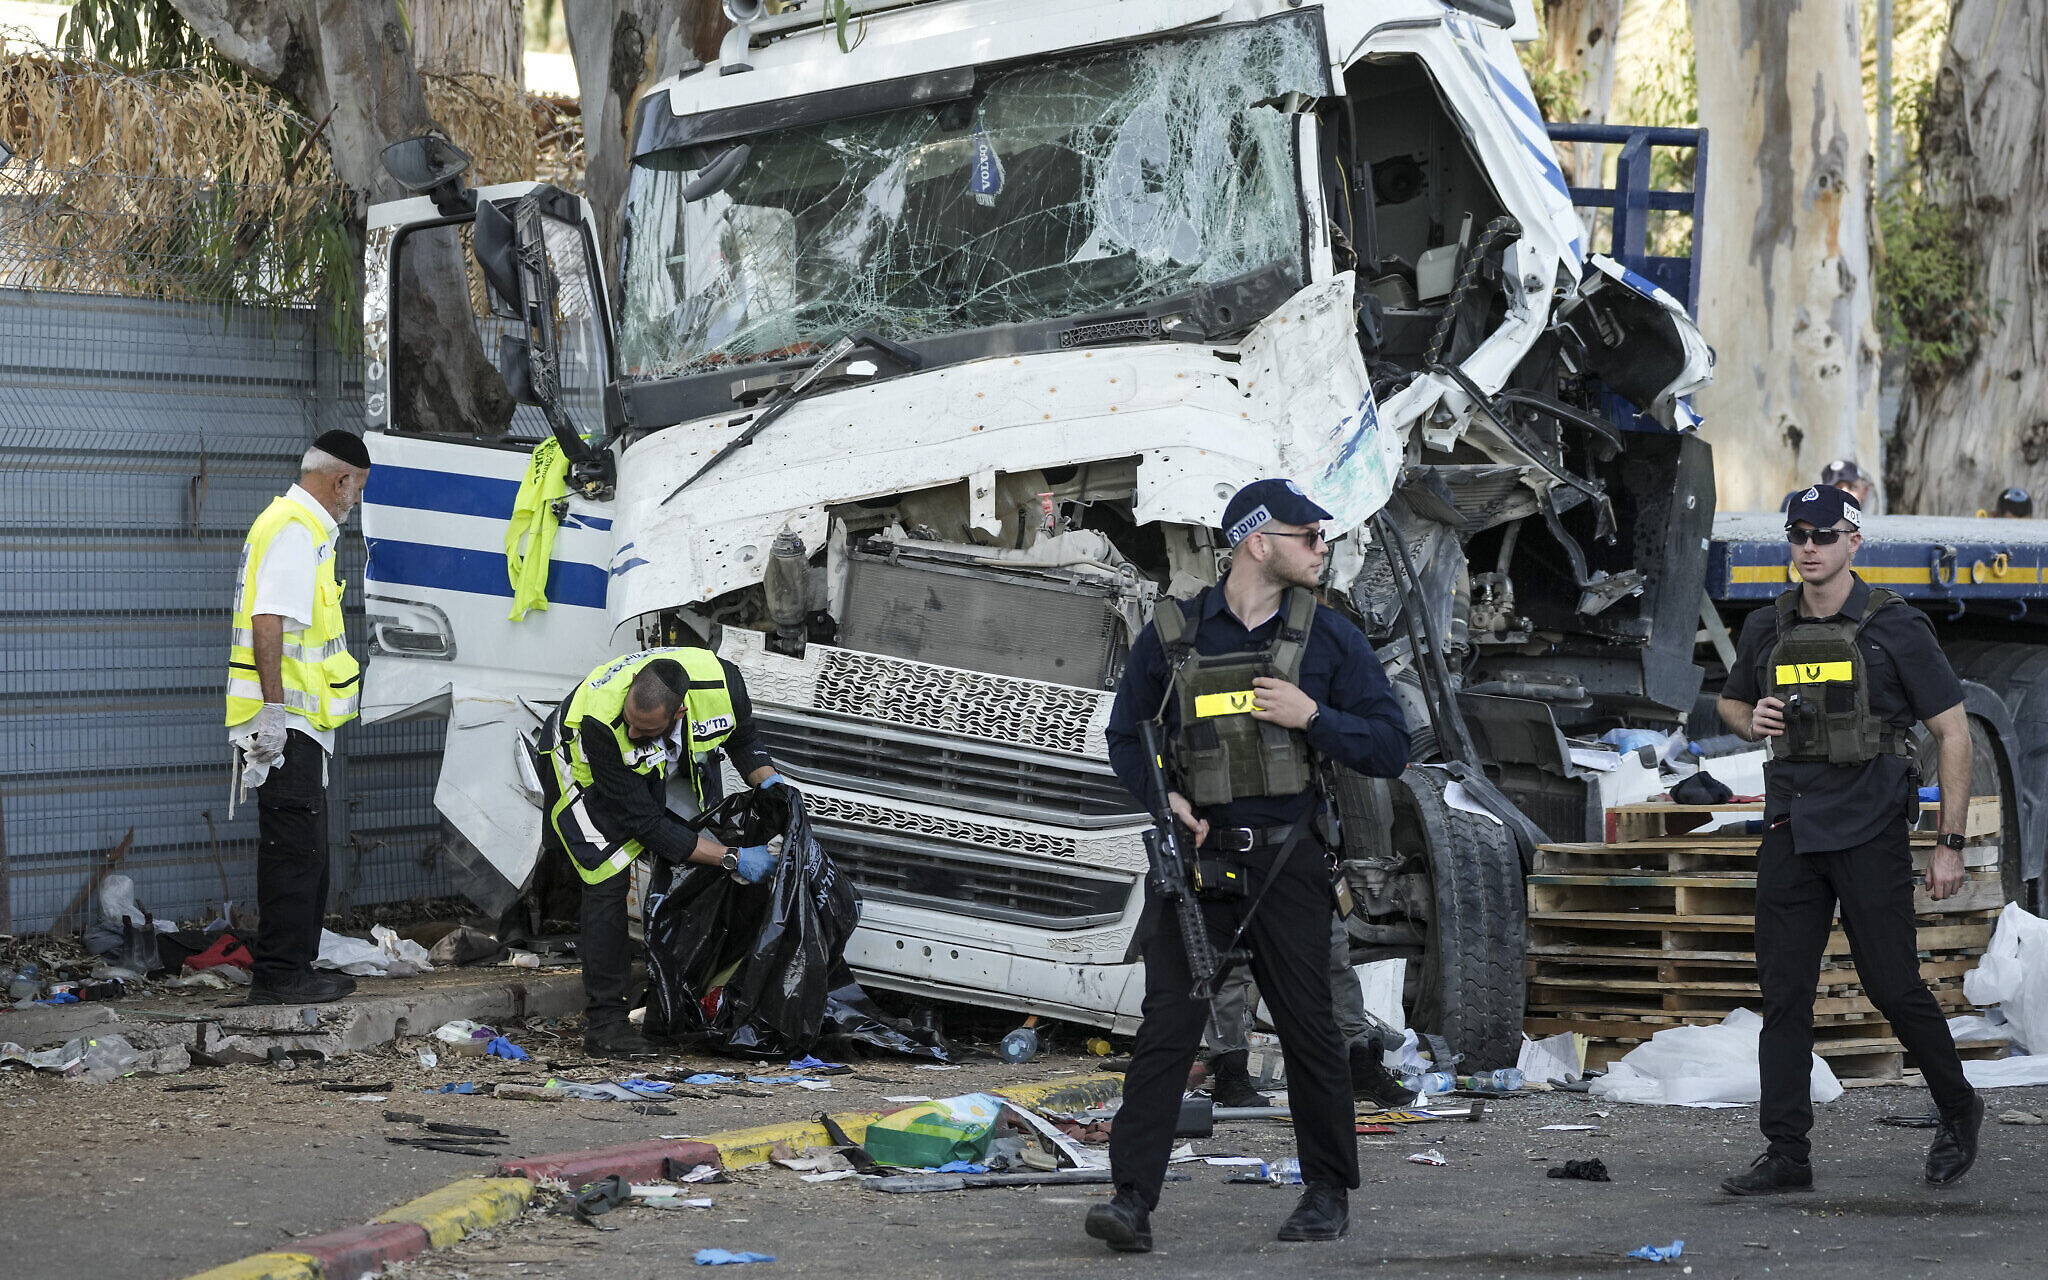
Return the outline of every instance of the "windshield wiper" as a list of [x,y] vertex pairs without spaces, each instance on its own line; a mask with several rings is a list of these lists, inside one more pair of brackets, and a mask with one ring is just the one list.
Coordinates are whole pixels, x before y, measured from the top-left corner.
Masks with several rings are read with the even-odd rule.
[[763,407],[753,422],[738,436],[708,459],[703,465],[661,501],[663,506],[736,452],[749,444],[811,390],[829,369],[857,348],[868,347],[883,353],[906,371],[916,371],[924,365],[923,358],[907,347],[863,330],[838,339],[799,377]]

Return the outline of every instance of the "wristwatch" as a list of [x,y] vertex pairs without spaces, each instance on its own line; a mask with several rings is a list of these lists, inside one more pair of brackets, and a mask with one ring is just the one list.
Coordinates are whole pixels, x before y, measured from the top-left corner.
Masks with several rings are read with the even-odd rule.
[[1938,843],[1945,847],[1960,852],[1965,846],[1965,837],[1961,834],[1951,833],[1940,835]]
[[728,847],[720,858],[719,865],[723,870],[729,873],[737,873],[739,862],[736,849]]

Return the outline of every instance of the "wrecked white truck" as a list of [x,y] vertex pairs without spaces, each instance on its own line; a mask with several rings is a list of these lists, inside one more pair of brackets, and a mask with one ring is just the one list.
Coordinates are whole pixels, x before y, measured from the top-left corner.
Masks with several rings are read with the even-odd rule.
[[[1564,734],[1681,720],[1699,689],[1691,654],[1714,495],[1684,396],[1708,377],[1712,358],[1680,305],[1636,274],[1591,253],[1513,48],[1535,33],[1528,0],[1084,0],[851,3],[862,35],[846,42],[811,3],[731,3],[738,25],[719,58],[659,87],[639,104],[618,290],[608,296],[586,205],[551,186],[463,187],[459,152],[425,142],[392,158],[416,196],[371,211],[365,382],[374,470],[364,506],[371,643],[364,716],[449,718],[438,803],[478,901],[500,906],[533,874],[541,815],[520,742],[602,657],[653,644],[710,642],[744,671],[771,753],[807,796],[817,832],[865,898],[847,956],[863,984],[1123,1029],[1136,1025],[1144,815],[1107,768],[1103,728],[1124,654],[1159,600],[1216,581],[1225,557],[1218,518],[1235,488],[1262,475],[1292,476],[1338,517],[1327,598],[1366,628],[1408,706],[1416,766],[1394,784],[1347,777],[1340,798],[1356,900],[1355,960],[1407,957],[1409,1016],[1482,1062],[1513,1061],[1523,1008],[1521,863],[1534,839],[1584,839],[1601,803]],[[409,380],[438,376],[438,354],[407,328],[424,309],[467,306],[518,410],[503,424],[409,420]],[[506,523],[535,443],[553,437],[573,462],[541,610],[509,620]]]

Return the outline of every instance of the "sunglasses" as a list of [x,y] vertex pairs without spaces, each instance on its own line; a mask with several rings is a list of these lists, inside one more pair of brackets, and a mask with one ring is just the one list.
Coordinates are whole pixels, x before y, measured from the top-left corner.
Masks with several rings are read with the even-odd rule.
[[1811,543],[1818,546],[1831,546],[1850,531],[1837,529],[1808,529],[1790,528],[1786,530],[1787,541],[1796,546]]
[[1295,532],[1286,532],[1261,529],[1256,531],[1266,536],[1295,538],[1308,540],[1311,545],[1319,543],[1328,544],[1331,540],[1323,531],[1319,530]]

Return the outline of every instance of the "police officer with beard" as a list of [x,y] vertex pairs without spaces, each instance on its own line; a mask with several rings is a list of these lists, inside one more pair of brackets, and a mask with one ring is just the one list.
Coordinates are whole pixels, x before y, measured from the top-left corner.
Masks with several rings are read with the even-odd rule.
[[1930,899],[1950,898],[1966,881],[1962,857],[1973,754],[1961,689],[1926,617],[1888,589],[1870,587],[1850,566],[1862,541],[1860,505],[1841,488],[1813,487],[1794,495],[1787,510],[1787,533],[1800,583],[1747,618],[1718,708],[1723,720],[1743,739],[1770,742],[1763,841],[1758,854],[1754,941],[1762,1000],[1760,1126],[1770,1146],[1746,1171],[1724,1180],[1722,1190],[1744,1196],[1812,1190],[1810,1162],[1812,1011],[1821,960],[1838,907],[1862,987],[1923,1072],[1941,1121],[1924,1168],[1927,1182],[1943,1186],[1963,1177],[1976,1159],[1984,1103],[1967,1082],[1943,1013],[1919,974],[1908,824],[1919,812],[1910,730],[1920,720],[1939,745],[1940,838],[1925,875]]
[[[1173,787],[1166,799],[1206,864],[1232,866],[1241,896],[1201,898],[1209,933],[1220,953],[1238,929],[1287,1056],[1293,1124],[1305,1188],[1298,1205],[1279,1232],[1280,1240],[1334,1240],[1348,1229],[1348,1190],[1359,1185],[1350,1072],[1333,1014],[1330,972],[1334,898],[1331,855],[1313,831],[1325,801],[1317,781],[1319,759],[1333,760],[1369,776],[1396,776],[1407,763],[1407,727],[1380,663],[1356,625],[1313,597],[1328,550],[1320,522],[1332,518],[1291,481],[1272,478],[1247,485],[1227,504],[1222,523],[1235,555],[1225,580],[1187,602],[1164,600],[1133,646],[1107,728],[1110,760],[1121,782],[1152,809],[1157,804],[1140,734],[1141,721],[1161,720]],[[1138,932],[1147,972],[1143,1016],[1110,1146],[1115,1197],[1087,1214],[1086,1231],[1118,1251],[1146,1252],[1185,1085],[1210,1008],[1192,997],[1193,982],[1175,915],[1149,897]]]

